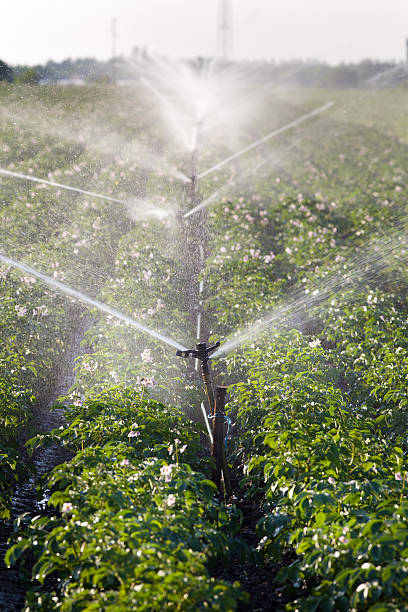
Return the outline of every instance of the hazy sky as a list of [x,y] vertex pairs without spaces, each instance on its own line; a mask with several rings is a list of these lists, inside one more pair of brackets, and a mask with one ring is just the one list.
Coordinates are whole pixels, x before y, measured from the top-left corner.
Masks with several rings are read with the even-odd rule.
[[[106,60],[111,54],[111,19],[117,17],[117,53],[127,56],[134,45],[145,46],[150,50],[178,57],[215,54],[218,0],[0,0],[0,58],[9,63],[43,63],[48,60],[91,56]],[[233,13],[234,56],[238,58],[317,59],[333,63],[341,61],[357,61],[365,57],[402,60],[405,56],[405,40],[408,36],[408,0],[231,0]]]

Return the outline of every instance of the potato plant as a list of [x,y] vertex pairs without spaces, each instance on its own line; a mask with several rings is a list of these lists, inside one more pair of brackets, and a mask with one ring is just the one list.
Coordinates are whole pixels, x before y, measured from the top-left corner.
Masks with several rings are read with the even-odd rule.
[[[33,410],[53,393],[60,376],[61,364],[70,360],[73,342],[88,318],[85,309],[65,297],[56,294],[30,275],[15,272],[3,264],[0,268],[0,290],[2,341],[0,349],[1,426],[1,480],[0,509],[2,517],[9,517],[12,490],[17,478],[21,479],[25,472],[24,461],[19,444],[29,426]],[[131,225],[126,211],[119,204],[114,211],[110,203],[24,180],[2,176],[0,180],[0,228],[3,254],[26,262],[52,277],[96,297],[109,276],[119,238]],[[139,186],[143,184],[143,171],[101,150],[102,136],[90,146],[90,109],[94,107],[92,87],[80,101],[74,91],[53,90],[51,97],[48,88],[20,88],[0,90],[2,122],[0,145],[2,156],[2,168],[118,196],[127,180],[125,172],[131,173],[132,182]],[[79,116],[82,122],[84,142],[80,142],[67,127],[67,121],[78,126]]]
[[[314,340],[308,341],[297,334],[278,336],[273,347],[245,353],[245,360],[250,363],[249,382],[236,385],[231,408],[244,435],[243,448],[237,445],[237,453],[244,458],[245,485],[248,496],[263,494],[265,514],[258,524],[259,548],[265,555],[278,559],[286,548],[295,546],[298,557],[290,566],[280,571],[278,579],[288,586],[305,579],[310,588],[308,596],[293,603],[289,609],[310,610],[330,609],[337,610],[396,609],[406,601],[408,584],[406,580],[406,510],[407,462],[404,450],[406,435],[391,435],[387,417],[374,402],[363,404],[364,394],[361,389],[358,404],[355,385],[360,383],[350,378],[348,382],[355,387],[350,391],[344,378],[339,389],[339,377],[343,372],[335,349],[325,350]],[[237,367],[231,358],[231,367]]]
[[403,610],[407,598],[406,513],[407,460],[406,455],[406,331],[407,313],[406,238],[402,230],[406,222],[406,148],[389,134],[380,136],[385,148],[378,150],[378,135],[373,129],[322,119],[316,127],[298,130],[298,144],[283,158],[285,142],[281,142],[282,161],[277,166],[265,164],[242,196],[218,203],[210,212],[212,247],[204,275],[214,338],[222,327],[226,336],[250,323],[269,318],[270,326],[253,326],[243,350],[228,355],[223,362],[229,373],[229,381],[235,384],[229,412],[236,424],[232,457],[243,474],[243,495],[262,505],[263,516],[258,523],[258,550],[269,560],[281,561],[289,551],[297,551],[293,562],[279,572],[277,580],[289,601],[288,610]]
[[[230,409],[235,422],[230,458],[242,473],[240,494],[260,509],[256,547],[267,561],[281,561],[288,551],[297,557],[277,575],[291,610],[400,610],[407,598],[406,415],[407,342],[406,207],[407,166],[406,92],[281,90],[259,107],[249,135],[255,139],[333,98],[337,103],[329,113],[289,131],[199,184],[203,199],[221,189],[207,213],[208,255],[203,269],[205,326],[216,340],[223,340],[240,328],[273,314],[265,333],[249,335],[246,347],[215,363],[220,382],[235,383]],[[203,397],[192,365],[175,357],[175,351],[95,311],[90,314],[25,276],[1,267],[1,314],[3,341],[0,353],[1,430],[0,512],[8,517],[12,484],[22,466],[17,448],[34,403],[57,377],[59,363],[68,355],[72,333],[86,316],[89,326],[76,364],[76,380],[70,394],[69,427],[35,439],[29,446],[61,444],[73,453],[73,459],[50,475],[52,517],[21,517],[7,562],[35,557],[33,588],[27,599],[28,610],[235,609],[242,594],[238,586],[209,577],[213,563],[245,547],[235,539],[236,511],[215,501],[213,487],[197,454],[200,429],[187,422],[179,411],[148,398],[154,396],[191,411]],[[165,198],[176,211],[188,205],[186,194],[166,170],[190,172],[189,161],[175,148],[148,92],[141,87],[19,88],[2,88],[0,146],[3,167],[129,200],[126,206],[0,176],[0,225],[3,253],[26,262],[189,346],[195,342],[195,311],[191,310],[193,288],[187,281],[182,225],[176,213],[165,219],[135,219],[131,198]],[[206,135],[199,157],[200,171],[229,154],[229,142],[218,135],[210,151]]]
[[55,510],[51,517],[20,516],[15,543],[7,553],[6,562],[11,564],[28,551],[36,558],[32,573],[33,584],[43,585],[49,575],[58,588],[46,593],[38,589],[28,594],[26,610],[90,610],[103,608],[121,610],[234,610],[242,594],[238,584],[230,584],[210,577],[207,566],[219,558],[227,563],[231,553],[245,552],[245,547],[234,535],[240,518],[235,510],[216,501],[216,487],[198,468],[197,452],[200,428],[187,421],[183,413],[142,397],[140,393],[124,388],[114,388],[88,400],[81,406],[72,406],[67,416],[70,425],[64,430],[57,430],[28,442],[30,447],[58,442],[76,452],[72,460],[55,468],[45,485],[51,488],[50,504]]

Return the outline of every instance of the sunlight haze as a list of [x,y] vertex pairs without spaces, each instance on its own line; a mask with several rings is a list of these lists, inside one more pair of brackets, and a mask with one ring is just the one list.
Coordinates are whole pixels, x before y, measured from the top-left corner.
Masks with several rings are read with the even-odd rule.
[[[111,0],[35,1],[16,0],[3,3],[0,30],[0,58],[12,64],[20,63],[34,65],[51,59],[60,61],[66,58],[91,57],[106,59],[112,55],[111,25],[113,17],[117,19],[117,54],[128,56],[134,46],[145,47],[150,51],[177,57],[206,56],[215,55],[216,42],[218,1],[212,0]],[[261,58],[281,60],[310,59],[331,63],[360,61],[365,58],[401,61],[405,56],[405,39],[408,35],[408,6],[406,0],[338,0],[305,2],[301,0],[232,0],[234,53],[234,58]]]

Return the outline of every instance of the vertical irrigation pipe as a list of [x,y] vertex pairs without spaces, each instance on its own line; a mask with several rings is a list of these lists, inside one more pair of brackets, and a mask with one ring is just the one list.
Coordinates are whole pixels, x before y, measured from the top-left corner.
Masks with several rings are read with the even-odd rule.
[[[204,281],[202,278],[199,283],[199,295],[198,308],[197,319],[196,338],[197,342],[200,342],[201,329],[202,315],[202,308],[203,302],[202,297],[204,289]],[[201,243],[199,244],[200,262],[201,271],[204,265],[204,249]],[[198,371],[198,360],[196,360],[195,366],[195,370]]]
[[[200,133],[202,126],[202,121],[197,121],[192,129],[191,142],[191,167],[190,190],[190,195],[189,199],[193,209],[200,205],[198,170],[198,146]],[[215,400],[211,376],[208,365],[208,354],[207,359],[201,360],[202,370],[202,377],[206,390],[210,414],[215,412]],[[204,290],[204,279],[199,280],[196,328],[196,347],[205,347],[205,344],[200,344],[202,325],[202,310],[203,302],[202,298]],[[200,406],[204,421],[212,448],[213,445],[213,435],[204,402],[200,402]],[[198,241],[199,261],[199,266],[201,272],[205,262],[205,253],[203,244],[201,240]],[[196,354],[194,368],[196,373],[198,373],[200,360]],[[190,215],[188,211],[183,216],[184,219]]]
[[[198,146],[200,134],[202,127],[202,120],[198,119],[192,129],[191,139],[192,141],[191,158],[190,202],[194,210],[200,203],[198,169]],[[202,296],[204,288],[204,282],[201,278],[199,282],[197,311],[196,328],[196,342],[199,343],[201,334],[202,322]],[[198,240],[198,235],[196,235],[199,253],[199,269],[202,270],[205,260],[204,246],[202,242]],[[195,371],[198,372],[198,360],[195,361]],[[188,211],[183,216],[185,219],[188,215]]]

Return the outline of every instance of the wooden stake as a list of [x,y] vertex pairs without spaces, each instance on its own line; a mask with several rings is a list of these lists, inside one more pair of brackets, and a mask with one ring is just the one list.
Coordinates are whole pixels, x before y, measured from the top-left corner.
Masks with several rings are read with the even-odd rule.
[[221,480],[223,476],[225,492],[228,498],[232,494],[229,468],[226,459],[224,441],[225,433],[225,406],[227,387],[220,386],[216,388],[215,410],[213,414],[213,435],[212,456],[215,460],[215,467],[213,471],[212,477],[219,490],[224,493]]

